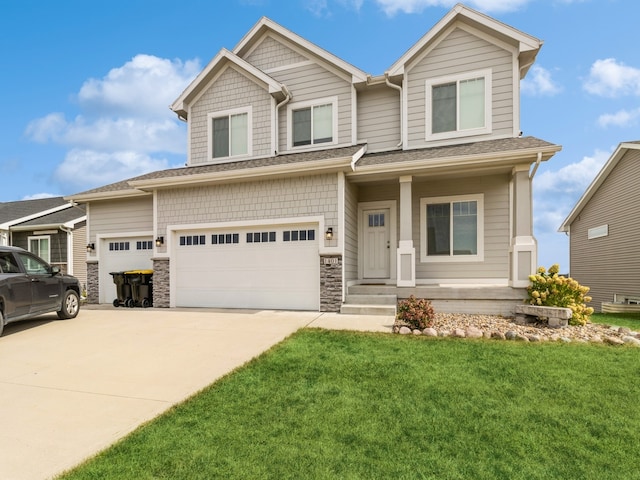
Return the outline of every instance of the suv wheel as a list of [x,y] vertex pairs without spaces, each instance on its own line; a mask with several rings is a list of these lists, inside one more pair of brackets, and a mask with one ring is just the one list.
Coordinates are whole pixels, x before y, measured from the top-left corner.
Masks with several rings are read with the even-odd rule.
[[79,297],[77,293],[73,290],[67,290],[63,298],[61,310],[56,313],[60,319],[68,319],[75,318],[79,311],[80,306]]
[[0,336],[2,335],[4,326],[4,320],[2,312],[2,310],[0,310]]

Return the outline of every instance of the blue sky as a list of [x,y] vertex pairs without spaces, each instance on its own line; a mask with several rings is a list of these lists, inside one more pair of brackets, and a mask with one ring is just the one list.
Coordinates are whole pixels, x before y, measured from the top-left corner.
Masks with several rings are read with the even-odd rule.
[[[0,0],[0,96],[5,113],[0,119],[0,202],[75,193],[150,171],[184,165],[186,157],[186,128],[167,107],[222,47],[232,49],[263,14],[372,75],[382,74],[457,2],[446,0],[180,0],[111,0],[105,3],[80,0]],[[534,226],[539,245],[539,265],[561,264],[562,271],[568,271],[568,238],[555,231],[619,142],[640,139],[640,55],[635,37],[640,16],[640,3],[635,0],[472,0],[465,4],[546,42],[522,86],[521,127],[524,133],[564,146],[562,151],[538,169],[534,182]]]

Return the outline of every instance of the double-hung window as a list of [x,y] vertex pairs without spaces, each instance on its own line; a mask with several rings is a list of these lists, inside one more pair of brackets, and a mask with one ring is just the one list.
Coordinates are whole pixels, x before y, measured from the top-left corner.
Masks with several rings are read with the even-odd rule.
[[50,236],[34,236],[28,238],[29,244],[29,251],[37,255],[41,258],[47,262],[51,262],[50,247]]
[[331,98],[312,102],[305,102],[293,104],[288,107],[288,124],[290,135],[290,147],[296,147],[311,146],[320,144],[331,143],[336,143],[337,131],[335,115],[337,110],[337,98]]
[[426,139],[430,140],[488,133],[491,133],[491,70],[461,75],[428,80],[426,84]]
[[234,110],[212,113],[208,115],[209,127],[209,151],[212,159],[219,159],[231,157],[251,155],[251,108]]
[[421,199],[421,262],[456,261],[482,261],[484,257],[484,229],[483,194],[452,197],[441,197]]

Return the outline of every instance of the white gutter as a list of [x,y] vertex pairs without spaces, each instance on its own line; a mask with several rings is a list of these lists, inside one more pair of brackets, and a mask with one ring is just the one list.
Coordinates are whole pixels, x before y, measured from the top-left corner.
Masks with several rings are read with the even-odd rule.
[[537,159],[532,171],[531,172],[529,176],[530,180],[532,180],[533,179],[542,160],[542,153],[540,150],[537,155]]
[[403,127],[402,129],[403,123],[403,100],[402,87],[394,84],[389,80],[389,72],[385,72],[384,76],[386,85],[391,88],[395,89],[399,91],[400,111],[400,142],[396,145],[396,149],[402,146],[403,142]]
[[276,105],[275,110],[275,126],[274,124],[275,130],[275,145],[276,149],[274,153],[276,156],[278,153],[279,132],[278,128],[279,124],[279,112],[280,108],[288,103],[292,98],[292,96],[286,85],[282,84],[282,92],[285,94],[285,98],[281,102]]
[[352,171],[355,171],[356,164],[361,157],[366,153],[367,146],[365,145],[353,155],[352,158],[350,166]]

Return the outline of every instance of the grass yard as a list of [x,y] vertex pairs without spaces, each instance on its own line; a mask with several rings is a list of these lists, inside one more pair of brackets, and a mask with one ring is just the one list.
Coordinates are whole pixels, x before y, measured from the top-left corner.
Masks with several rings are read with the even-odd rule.
[[416,479],[640,479],[637,461],[640,437],[640,349],[581,344],[526,344],[506,341],[449,339],[317,330],[302,330],[270,351],[134,433],[94,459],[61,477],[65,480],[82,479]]
[[640,331],[640,313],[598,313],[591,315],[590,320],[593,323],[609,325],[613,325],[621,327],[627,327],[635,331]]

